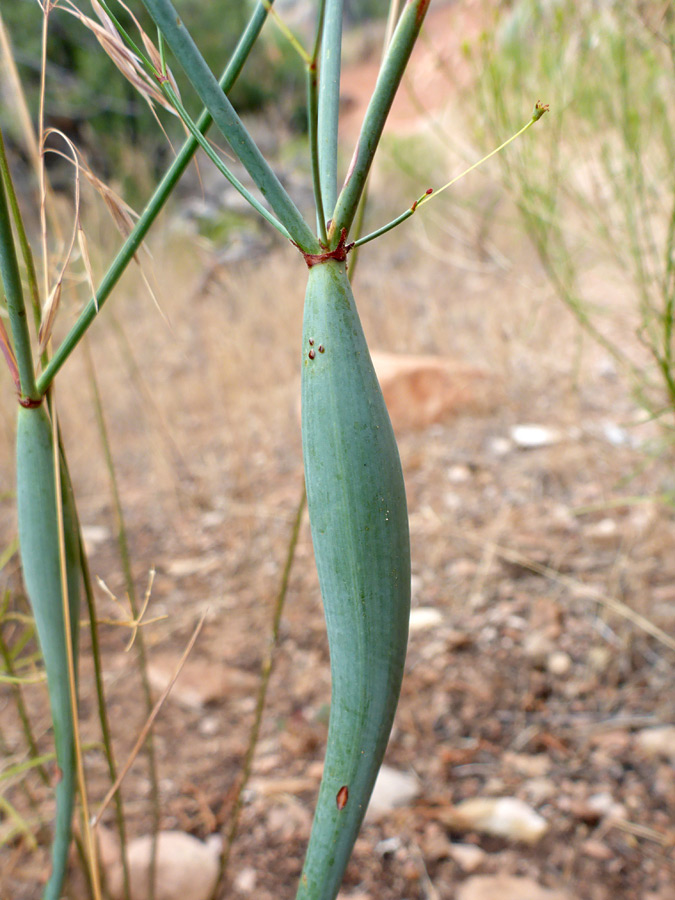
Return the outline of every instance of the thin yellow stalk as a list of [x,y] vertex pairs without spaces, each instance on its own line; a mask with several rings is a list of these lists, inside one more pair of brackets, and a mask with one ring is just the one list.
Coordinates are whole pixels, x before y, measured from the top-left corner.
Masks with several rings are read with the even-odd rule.
[[56,409],[52,392],[51,401],[52,427],[56,494],[61,583],[63,605],[65,640],[68,668],[70,698],[73,717],[73,728],[78,784],[82,808],[82,823],[94,900],[102,900],[97,852],[90,821],[89,810],[82,754],[81,737],[79,727],[75,665],[72,641],[70,639],[71,627],[63,513],[63,504],[57,418]]
[[43,8],[43,18],[41,56],[41,67],[39,101],[38,128],[39,166],[40,224],[43,261],[43,273],[44,291],[43,296],[47,299],[49,292],[49,271],[46,212],[47,180],[44,154],[45,126],[45,109],[48,25],[49,15],[52,5],[52,0],[45,0]]

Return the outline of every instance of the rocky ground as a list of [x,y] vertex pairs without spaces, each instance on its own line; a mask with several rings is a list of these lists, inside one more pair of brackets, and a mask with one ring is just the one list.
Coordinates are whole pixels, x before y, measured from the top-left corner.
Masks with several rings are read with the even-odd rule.
[[[379,350],[427,358],[422,367],[409,359],[387,389],[406,478],[413,553],[413,616],[402,697],[381,781],[343,884],[343,900],[656,900],[675,899],[675,579],[672,450],[667,434],[636,405],[620,366],[591,343],[557,302],[491,173],[429,217],[363,254],[355,291],[370,343]],[[154,726],[161,827],[211,841],[186,849],[201,873],[211,872],[219,835],[227,835],[254,719],[261,667],[269,654],[273,612],[302,485],[297,376],[304,269],[289,249],[265,242],[252,262],[181,235],[173,221],[151,244],[158,294],[167,322],[159,316],[133,273],[92,332],[92,348],[111,437],[139,598],[156,569],[143,635],[155,698],[174,671],[202,614],[206,617],[196,643]],[[330,702],[328,652],[307,519],[303,519],[264,714],[221,898],[291,899],[295,893],[321,772]],[[80,353],[65,367],[57,394],[93,573],[106,584],[96,590],[109,714],[119,764],[128,757],[145,720],[136,644],[129,650],[128,617],[107,591],[125,599],[114,512],[83,357]],[[3,795],[27,826],[0,808],[0,898],[37,900],[46,874],[51,792],[31,771],[5,783]],[[90,804],[96,812],[110,785],[102,749],[93,688],[89,631],[82,629],[81,715]],[[639,367],[650,362],[633,335],[633,295],[614,273],[597,267],[587,273],[588,297],[613,300],[605,324]],[[0,548],[13,537],[12,404],[6,389],[0,402]],[[151,831],[151,785],[143,753],[121,785],[129,836],[140,839]],[[13,687],[0,684],[1,751],[11,763],[27,758]],[[22,693],[41,751],[51,749],[44,687],[29,684]],[[0,573],[0,593],[9,587],[21,613],[18,562],[13,556]],[[6,620],[4,639],[18,641],[23,626]],[[81,888],[75,861],[68,900],[79,900]],[[178,847],[160,851],[161,870],[178,859]],[[101,817],[105,828],[114,827],[111,807]],[[386,165],[374,182],[387,188]]]

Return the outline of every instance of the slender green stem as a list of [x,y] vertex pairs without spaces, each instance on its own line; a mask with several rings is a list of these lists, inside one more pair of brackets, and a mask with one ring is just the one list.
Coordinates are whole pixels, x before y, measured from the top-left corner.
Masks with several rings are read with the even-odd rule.
[[318,143],[318,123],[320,102],[324,92],[323,71],[321,74],[322,84],[320,96],[318,89],[319,78],[317,69],[319,52],[321,46],[325,8],[325,0],[321,0],[318,17],[315,42],[312,56],[306,66],[307,90],[308,131],[314,195],[316,209],[317,225],[322,245],[327,246],[328,240],[320,170],[320,162],[321,158]]
[[218,169],[253,208],[287,239],[291,239],[289,233],[276,217],[267,210],[248,190],[227,167],[216,153],[213,148],[199,130],[198,126],[193,121],[169,82],[165,81],[162,85],[162,91],[176,110],[179,116],[197,142]]
[[15,228],[24,262],[36,329],[39,328],[41,317],[41,309],[36,271],[32,251],[26,233],[7,158],[3,136],[0,129],[0,174],[6,187],[9,204],[13,216]]
[[329,234],[332,243],[340,234],[344,227],[349,233],[357,208],[388,114],[429,6],[430,0],[408,0],[401,15],[386,54],[366,113],[352,161],[344,184],[337,201]]
[[328,247],[328,238],[325,213],[321,187],[320,168],[320,158],[318,153],[317,130],[318,88],[318,81],[316,63],[312,62],[307,68],[307,94],[308,132],[314,196],[315,200],[317,225],[322,246]]
[[40,395],[36,386],[33,364],[33,359],[27,317],[12,228],[5,187],[4,178],[0,182],[0,272],[5,293],[19,375],[20,389],[22,397],[37,401]]
[[397,217],[369,234],[355,241],[354,247],[358,248],[388,232],[412,216],[420,205],[422,200],[427,196],[427,192],[415,201],[410,207]]
[[321,89],[318,106],[318,151],[322,199],[324,214],[332,215],[337,199],[338,133],[342,31],[344,12],[344,0],[326,0],[321,45],[320,68]]
[[[199,146],[198,141],[191,135],[185,142],[181,150],[153,193],[136,225],[116,256],[103,279],[95,297],[91,299],[37,381],[37,388],[40,394],[44,394],[53,379],[91,324],[135,254]],[[259,2],[220,81],[220,88],[225,92],[231,89],[239,75],[266,19],[267,11],[265,4]],[[202,134],[206,132],[212,123],[211,115],[205,109],[197,121],[197,127]]]
[[390,222],[355,242],[354,246],[359,247],[383,235],[411,217],[419,208],[436,197],[498,153],[526,131],[548,111],[548,106],[537,103],[531,118],[523,127],[496,148],[449,181],[437,190],[429,189],[404,212]]
[[[370,180],[370,173],[365,182],[358,205],[353,227],[353,237],[356,242],[362,236],[368,199]],[[382,51],[383,60],[392,37],[398,17],[400,4],[400,0],[389,0],[389,6]],[[350,254],[349,267],[349,282],[354,282],[360,251],[358,246],[354,246]]]
[[313,253],[318,252],[318,241],[244,126],[204,59],[170,0],[141,0],[148,12],[162,32],[166,41],[183,68],[188,78],[218,127],[262,194],[302,251]]
[[273,668],[275,650],[278,645],[281,619],[288,590],[289,581],[297,547],[302,521],[306,505],[306,491],[304,481],[288,543],[286,558],[273,613],[272,631],[267,652],[261,667],[261,678],[259,687],[254,720],[231,814],[230,825],[220,862],[219,873],[212,896],[215,897],[225,877],[233,843],[237,834],[243,794],[251,774],[253,759],[259,736],[269,683]]

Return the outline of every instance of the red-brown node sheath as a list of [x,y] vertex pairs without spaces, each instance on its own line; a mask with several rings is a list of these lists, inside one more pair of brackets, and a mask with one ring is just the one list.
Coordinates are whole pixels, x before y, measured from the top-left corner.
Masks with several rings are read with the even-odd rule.
[[36,399],[31,398],[27,397],[20,397],[18,401],[21,406],[28,409],[40,407],[42,403],[42,398]]
[[333,251],[327,250],[318,254],[312,254],[301,252],[309,269],[315,265],[323,263],[329,260],[346,261],[348,252],[353,248],[354,243],[346,244],[346,229],[342,228],[339,243]]

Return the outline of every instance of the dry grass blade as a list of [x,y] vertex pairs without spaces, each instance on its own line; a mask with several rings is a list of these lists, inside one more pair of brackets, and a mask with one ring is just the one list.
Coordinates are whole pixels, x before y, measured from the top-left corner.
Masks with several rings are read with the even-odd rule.
[[[675,639],[660,628],[646,617],[636,612],[623,602],[607,595],[593,587],[561,573],[547,565],[539,563],[514,550],[487,542],[496,555],[506,560],[567,587],[576,594],[582,593],[632,623],[670,649],[675,651]],[[486,542],[465,532],[452,530],[456,536],[474,545],[484,546]]]
[[[155,70],[168,80],[176,94],[180,99],[180,94],[177,83],[171,71],[162,59],[158,49],[145,31],[129,6],[122,0],[118,0],[119,5],[128,13],[141,37],[146,52]],[[100,18],[103,12],[97,0],[91,0],[92,6]]]
[[208,610],[205,610],[201,617],[169,682],[156,703],[140,733],[135,744],[119,774],[117,779],[111,787],[103,800],[99,809],[92,821],[92,827],[96,827],[99,823],[103,813],[120,786],[134,762],[150,731],[162,707],[174,685],[192,649],[203,626]]
[[85,232],[81,226],[81,222],[78,221],[77,238],[79,248],[86,274],[89,287],[92,297],[96,298],[96,288],[88,248],[88,244]]
[[658,831],[647,826],[618,818],[614,818],[607,821],[604,831],[614,828],[621,830],[636,837],[645,839],[661,845],[663,847],[671,847],[675,846],[675,833]]
[[[6,77],[3,79],[3,100],[7,104],[8,94],[12,101],[16,112],[24,142],[35,171],[39,172],[39,150],[30,113],[16,65],[11,43],[0,13],[0,50]],[[5,93],[7,86],[9,90]]]
[[52,288],[46,301],[43,307],[40,327],[38,335],[39,349],[40,354],[44,353],[52,333],[53,327],[60,304],[62,292],[62,278],[60,277]]
[[80,227],[80,168],[79,155],[72,141],[62,132],[56,129],[47,129],[44,133],[42,139],[42,146],[43,154],[50,152],[58,152],[45,147],[45,143],[50,135],[55,134],[62,138],[70,152],[70,156],[62,154],[66,159],[70,158],[75,167],[75,194],[74,199],[75,217],[73,229],[69,243],[55,283],[49,291],[42,313],[42,319],[38,336],[39,352],[43,353],[49,341],[60,303],[62,291],[62,283],[74,249]]
[[[92,32],[103,49],[120,72],[146,101],[153,111],[155,103],[175,115],[175,111],[166,99],[157,83],[146,71],[142,61],[125,43],[109,16],[96,1],[92,0],[92,6],[101,23],[86,15],[70,0],[66,0],[66,4],[62,8],[79,19],[84,26]],[[167,75],[172,83],[173,79]]]
[[6,361],[17,392],[20,393],[20,382],[17,361],[7,332],[1,318],[0,319],[0,349]]
[[[81,176],[85,177],[104,202],[120,234],[125,240],[134,228],[134,220],[138,215],[114,190],[97,176],[88,165],[75,145],[61,132],[55,129],[49,129],[45,134],[45,138],[52,133],[59,134],[66,142],[71,152],[66,153],[51,147],[45,151],[59,156],[74,165],[76,169],[75,226],[69,252],[56,285],[52,288],[43,313],[43,320],[47,319],[47,313],[51,313],[51,319],[49,323],[44,322],[42,328],[48,337],[51,333],[53,322],[60,298],[61,283],[76,239],[78,243],[92,296],[96,302],[96,290],[86,237],[79,214],[80,202],[79,197]],[[160,304],[150,278],[144,270],[136,254],[133,258],[140,268],[143,281],[156,308],[169,327],[170,323]],[[53,294],[58,288],[58,295]],[[42,339],[39,346],[43,348]]]

